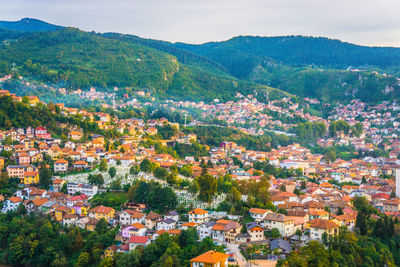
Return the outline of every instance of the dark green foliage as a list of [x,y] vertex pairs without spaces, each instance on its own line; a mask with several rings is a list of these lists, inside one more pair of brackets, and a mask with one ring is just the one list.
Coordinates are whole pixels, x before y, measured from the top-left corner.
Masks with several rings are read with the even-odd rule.
[[24,32],[31,32],[48,31],[52,31],[62,28],[59,26],[55,25],[39,20],[31,18],[24,18],[18,21],[0,21],[0,28],[4,29],[17,31]]
[[217,182],[215,178],[209,174],[207,173],[206,173],[196,178],[196,180],[199,185],[200,189],[198,198],[203,201],[206,202],[211,202],[212,199],[217,192]]
[[149,205],[152,209],[157,210],[161,212],[172,210],[177,206],[177,199],[176,195],[173,190],[169,187],[163,187],[158,183],[153,183],[155,182],[148,183],[141,181],[132,185],[128,192],[129,200],[134,201],[138,203],[144,203]]
[[108,171],[109,174],[112,178],[115,177],[115,176],[117,172],[116,168],[114,167],[110,167]]
[[51,170],[44,165],[42,165],[39,172],[39,184],[42,188],[46,189],[50,189],[49,188],[52,183],[52,174]]
[[322,122],[316,122],[314,123],[310,122],[306,122],[304,123],[300,123],[291,130],[296,134],[296,135],[299,140],[303,142],[311,142],[316,140],[316,138],[319,138],[324,136],[326,132],[326,125]]
[[104,179],[102,175],[103,174],[99,174],[93,175],[94,174],[89,174],[88,179],[89,184],[96,185],[103,185],[104,183]]

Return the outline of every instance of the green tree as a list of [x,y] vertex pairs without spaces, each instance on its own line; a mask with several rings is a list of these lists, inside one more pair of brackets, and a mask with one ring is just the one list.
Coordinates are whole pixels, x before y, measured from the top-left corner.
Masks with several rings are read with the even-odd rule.
[[207,173],[198,177],[197,181],[199,185],[200,189],[199,195],[199,199],[206,202],[210,202],[217,191],[217,184],[216,179],[212,176]]
[[130,167],[130,171],[129,171],[131,175],[136,175],[140,172],[140,168],[139,165],[134,165]]
[[109,175],[113,178],[115,177],[116,173],[117,172],[115,167],[110,167],[108,173],[109,171]]
[[52,174],[50,169],[45,166],[45,164],[41,166],[39,174],[39,184],[42,188],[49,189],[49,188],[52,183]]
[[108,169],[108,165],[106,159],[102,159],[100,162],[99,169],[101,171],[106,171]]
[[159,167],[157,167],[153,172],[154,176],[160,179],[164,180],[168,177],[169,173],[168,172],[165,168]]
[[153,168],[153,166],[150,160],[148,159],[144,159],[140,164],[140,170],[144,172],[152,172]]

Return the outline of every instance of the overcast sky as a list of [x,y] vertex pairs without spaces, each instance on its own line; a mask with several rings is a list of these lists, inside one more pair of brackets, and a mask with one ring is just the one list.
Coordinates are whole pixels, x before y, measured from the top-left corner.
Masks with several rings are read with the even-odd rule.
[[261,36],[292,35],[323,36],[365,45],[392,46],[400,46],[400,0],[0,0],[0,20],[18,20],[25,17],[32,17],[60,25],[77,27],[84,30],[102,32],[118,32],[134,34],[139,36],[176,42],[202,43],[209,41],[225,40],[238,35],[257,35]]

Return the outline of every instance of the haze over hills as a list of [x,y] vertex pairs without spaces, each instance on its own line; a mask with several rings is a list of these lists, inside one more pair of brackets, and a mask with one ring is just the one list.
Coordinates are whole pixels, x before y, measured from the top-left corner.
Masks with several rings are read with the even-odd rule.
[[[96,34],[58,26],[32,19],[24,19],[17,22],[0,22],[0,40],[3,41],[0,47],[0,72],[6,72],[12,62],[16,62],[23,74],[30,75],[42,80],[70,87],[88,87],[92,85],[108,88],[115,86],[131,86],[137,88],[147,88],[163,96],[167,95],[182,98],[210,100],[214,98],[231,99],[237,91],[244,93],[252,93],[256,90],[264,90],[268,88],[277,95],[282,95],[281,91],[270,88],[272,87],[304,97],[316,97],[325,101],[347,100],[354,98],[360,98],[365,101],[375,101],[399,98],[400,89],[396,75],[399,71],[400,48],[361,46],[330,39],[298,36],[274,37],[261,37],[239,36],[223,42],[214,42],[197,45],[174,43],[142,38],[137,36],[114,33]],[[366,71],[360,72],[348,71],[349,68],[358,68]],[[378,74],[384,72],[393,74],[393,77]],[[374,69],[378,73],[370,73]]]

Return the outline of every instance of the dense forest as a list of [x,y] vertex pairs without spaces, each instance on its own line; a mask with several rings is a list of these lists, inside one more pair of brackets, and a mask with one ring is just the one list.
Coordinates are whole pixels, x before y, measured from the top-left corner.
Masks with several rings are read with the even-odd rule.
[[[110,89],[114,87],[131,87],[142,90],[151,91],[161,97],[170,96],[188,99],[206,100],[210,101],[216,98],[224,100],[232,99],[236,92],[249,93],[254,93],[254,90],[265,90],[276,91],[275,94],[284,95],[284,93],[264,85],[238,79],[217,69],[209,63],[197,64],[201,60],[191,64],[185,64],[179,61],[175,55],[146,46],[141,42],[121,40],[114,38],[106,38],[96,34],[86,32],[73,28],[64,28],[55,31],[45,32],[24,33],[0,29],[0,40],[4,42],[0,43],[0,76],[11,72],[12,64],[15,63],[18,74],[36,79],[58,86],[87,89],[93,85],[102,89]],[[178,56],[185,62],[184,57]]]
[[[326,38],[317,38],[300,36],[264,37],[239,36],[226,41],[194,45],[146,39],[127,34],[85,32],[72,28],[65,28],[32,19],[24,19],[18,22],[0,22],[0,75],[9,73],[14,61],[20,74],[54,84],[72,88],[86,88],[93,86],[108,90],[114,86],[150,90],[162,97],[169,96],[183,99],[202,100],[210,100],[217,98],[224,100],[232,99],[237,91],[247,94],[260,90],[270,90],[274,98],[282,97],[287,92],[301,96],[314,97],[326,102],[346,100],[356,98],[369,102],[399,98],[400,89],[396,76],[399,72],[400,49],[387,47],[365,47]],[[363,71],[348,71],[352,68],[357,68]],[[383,75],[385,72],[394,76]]]

